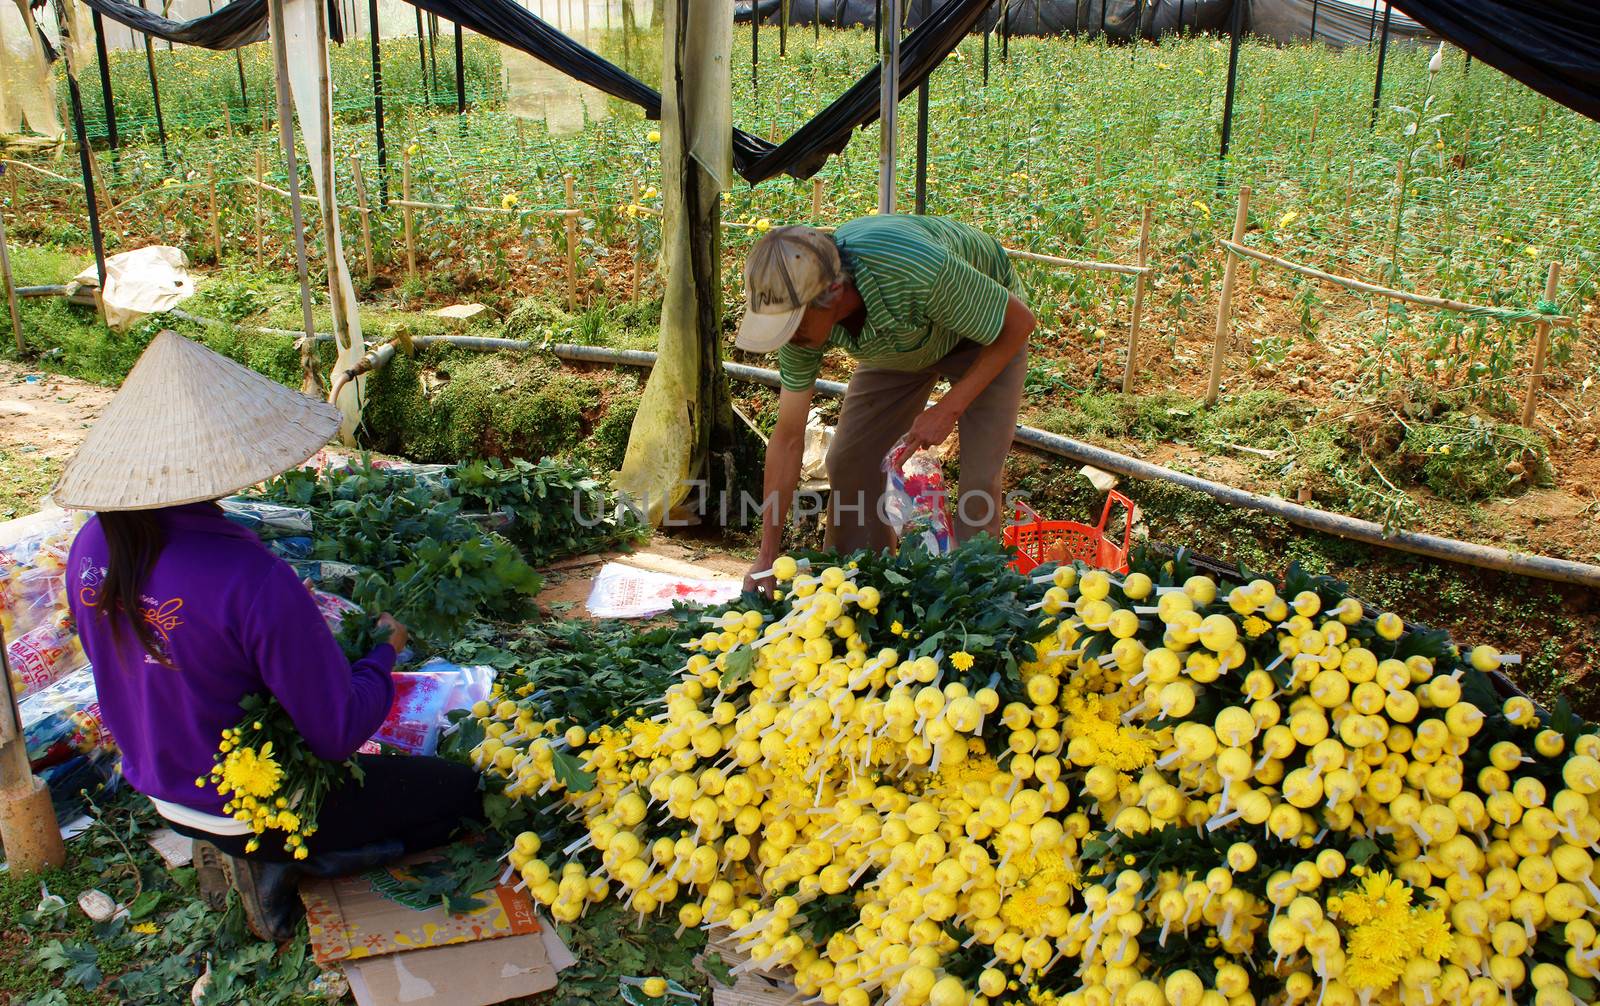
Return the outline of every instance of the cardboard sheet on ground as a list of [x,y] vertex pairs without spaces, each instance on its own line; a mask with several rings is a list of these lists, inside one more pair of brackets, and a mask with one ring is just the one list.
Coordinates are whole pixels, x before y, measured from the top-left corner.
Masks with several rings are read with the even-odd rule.
[[675,601],[709,606],[726,603],[737,598],[742,590],[742,581],[735,578],[719,579],[690,577],[643,569],[621,563],[606,563],[594,581],[585,607],[595,618],[645,618],[670,610]]
[[441,868],[441,860],[425,853],[384,868],[352,876],[319,880],[302,885],[301,897],[306,906],[313,954],[319,964],[351,961],[428,948],[525,935],[537,935],[540,929],[530,897],[505,885],[498,885],[478,896],[483,905],[471,912],[451,914],[440,905],[438,897],[420,894],[412,882],[426,878],[430,870]]
[[[156,245],[118,254],[106,258],[107,281],[102,297],[108,325],[118,331],[126,331],[145,317],[172,309],[195,293],[195,281],[188,268],[189,262],[184,252],[176,247]],[[93,287],[98,281],[96,269],[91,265],[75,278],[78,286]]]

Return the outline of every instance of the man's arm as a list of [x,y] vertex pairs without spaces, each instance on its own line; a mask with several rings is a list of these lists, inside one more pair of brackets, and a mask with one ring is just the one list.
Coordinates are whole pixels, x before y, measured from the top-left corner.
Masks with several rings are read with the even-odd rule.
[[1025,347],[1037,323],[1030,309],[1013,293],[1009,298],[1000,332],[993,342],[983,347],[967,371],[936,404],[924,411],[913,423],[907,435],[907,441],[913,449],[935,446],[947,439],[960,416],[983,391]]
[[[780,392],[778,420],[766,449],[762,504],[763,524],[759,554],[751,573],[769,569],[782,550],[784,528],[798,481],[803,456],[806,423],[815,390],[795,391],[785,389]],[[759,581],[747,576],[745,587],[766,590],[771,588],[772,579],[766,576]]]

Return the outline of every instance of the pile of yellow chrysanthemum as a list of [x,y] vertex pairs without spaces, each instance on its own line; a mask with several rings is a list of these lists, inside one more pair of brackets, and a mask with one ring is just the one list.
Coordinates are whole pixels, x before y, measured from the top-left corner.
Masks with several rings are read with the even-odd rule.
[[[537,899],[566,921],[613,893],[641,915],[663,910],[736,939],[756,968],[788,967],[802,994],[842,1006],[1058,1003],[1073,1006],[1245,1006],[1249,1003],[1559,1005],[1593,1001],[1600,945],[1589,916],[1600,914],[1600,738],[1571,722],[1545,722],[1528,699],[1495,697],[1486,674],[1506,659],[1482,646],[1464,659],[1442,636],[1408,629],[1394,614],[1371,614],[1334,583],[1303,578],[1291,592],[1262,579],[1231,587],[1157,566],[1122,577],[1068,567],[1040,572],[1030,590],[1042,638],[1014,655],[1015,681],[974,688],[957,680],[959,652],[913,655],[904,618],[880,625],[878,607],[894,587],[843,565],[812,573],[788,559],[774,568],[788,595],[773,609],[717,612],[691,644],[681,679],[653,706],[619,723],[557,735],[512,700],[478,710],[488,736],[474,756],[520,799],[551,799],[584,826],[582,836],[541,860],[538,835],[521,835],[509,858]],[[594,785],[579,792],[555,768],[569,752],[581,759]]]

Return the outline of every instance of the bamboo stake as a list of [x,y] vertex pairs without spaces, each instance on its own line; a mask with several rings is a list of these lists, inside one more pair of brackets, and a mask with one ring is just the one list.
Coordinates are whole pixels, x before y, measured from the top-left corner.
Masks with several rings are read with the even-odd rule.
[[[576,269],[577,239],[577,221],[575,215],[567,214],[564,219],[566,243],[566,275],[568,310],[575,311],[577,302]],[[564,177],[566,209],[574,209],[575,179],[569,174]]]
[[408,208],[416,210],[433,210],[455,212],[466,212],[510,216],[521,216],[578,217],[582,215],[582,210],[561,208],[553,209],[524,209],[451,204],[447,203],[400,199],[392,199],[387,203],[389,207]]
[[[1551,320],[1540,320],[1536,326],[1535,350],[1532,373],[1521,416],[1521,426],[1531,427],[1534,419],[1536,399],[1542,382],[1548,348],[1548,340],[1552,325]],[[1559,262],[1552,262],[1548,270],[1544,299],[1553,302],[1556,296],[1561,268]]]
[[812,192],[812,203],[811,207],[813,220],[820,220],[822,212],[824,181],[819,177],[813,179]]
[[1320,106],[1314,106],[1313,109],[1308,146],[1315,145],[1320,111]]
[[23,336],[13,274],[7,244],[3,216],[0,216],[0,283],[4,286],[12,329],[19,356],[26,356],[26,347]]
[[217,195],[217,186],[216,173],[214,165],[208,165],[208,212],[214,258],[215,263],[220,264],[222,257],[222,240]]
[[[1139,333],[1143,310],[1146,285],[1146,273],[1141,272],[1136,277],[1129,333],[1128,350],[1122,388],[1123,394],[1132,394],[1139,350]],[[1143,211],[1137,257],[1137,264],[1142,267],[1147,263],[1153,209],[1147,204]]]
[[[403,228],[406,247],[408,279],[415,280],[417,275],[413,216],[414,208],[409,205],[402,205]],[[409,148],[402,155],[402,192],[404,202],[410,203],[412,194],[412,174]]]
[[0,164],[6,165],[9,173],[9,168],[18,167],[28,170],[56,181],[60,181],[81,189],[83,185],[81,181],[75,180],[49,170],[22,161],[7,159],[0,159]]
[[[1226,346],[1231,317],[1231,300],[1236,279],[1238,260],[1236,256],[1229,256],[1226,262],[1223,283],[1220,294],[1211,365],[1205,402],[1208,406],[1216,404],[1219,393]],[[1251,189],[1247,184],[1240,188],[1233,231],[1233,243],[1237,244],[1243,239],[1246,228]]]
[[17,173],[13,171],[7,171],[10,179],[10,203],[13,213],[20,213],[20,197],[19,193],[20,179]]
[[264,255],[264,233],[263,198],[262,190],[266,186],[263,180],[264,172],[264,159],[261,150],[256,150],[255,155],[255,242],[256,264],[258,271],[263,269]]
[[1108,272],[1129,275],[1139,275],[1149,271],[1149,266],[1129,265],[1065,258],[1006,248],[1005,253],[1011,258],[1092,271]]
[[[1499,317],[1514,315],[1520,316],[1522,312],[1509,309],[1479,305],[1389,288],[1326,272],[1268,254],[1235,242],[1225,240],[1220,242],[1222,247],[1235,255],[1255,259],[1303,275],[1341,286],[1354,291],[1408,302],[1435,309]],[[1543,318],[1552,324],[1570,323],[1573,319],[1565,315],[1550,315]]]
[[354,182],[357,194],[362,234],[363,255],[366,266],[366,275],[369,283],[375,280],[376,270],[371,237],[370,213],[368,207],[368,198],[359,156],[352,152],[351,157]]
[[89,152],[89,161],[98,201],[103,196],[104,205],[102,212],[108,223],[115,227],[116,223],[114,214],[117,208],[114,203],[110,189],[105,185],[98,161],[91,148]]
[[1355,165],[1353,159],[1349,167],[1347,178],[1344,205],[1344,209],[1347,216],[1351,207],[1354,189],[1354,181]]
[[231,110],[228,104],[225,102],[223,111],[224,113],[226,130],[228,137],[232,138],[234,134],[234,129],[231,116]]
[[[642,216],[635,211],[635,239],[632,257],[632,296],[631,300],[634,305],[639,303],[641,278],[640,271],[640,262],[642,254]],[[637,208],[639,204],[639,189],[637,180],[631,180],[631,205]]]

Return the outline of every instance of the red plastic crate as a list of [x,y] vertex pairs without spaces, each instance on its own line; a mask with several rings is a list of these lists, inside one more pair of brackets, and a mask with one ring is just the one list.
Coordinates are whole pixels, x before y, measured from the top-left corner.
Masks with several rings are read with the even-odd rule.
[[[1092,526],[1072,521],[1045,520],[1024,503],[1017,501],[1015,521],[1003,529],[1002,542],[1016,549],[1018,554],[1011,566],[1020,573],[1027,573],[1045,563],[1081,561],[1089,565],[1114,572],[1125,572],[1128,567],[1128,555],[1134,518],[1134,502],[1114,490],[1109,492],[1098,525]],[[1121,545],[1113,544],[1107,537],[1107,526],[1115,503],[1124,507]]]

